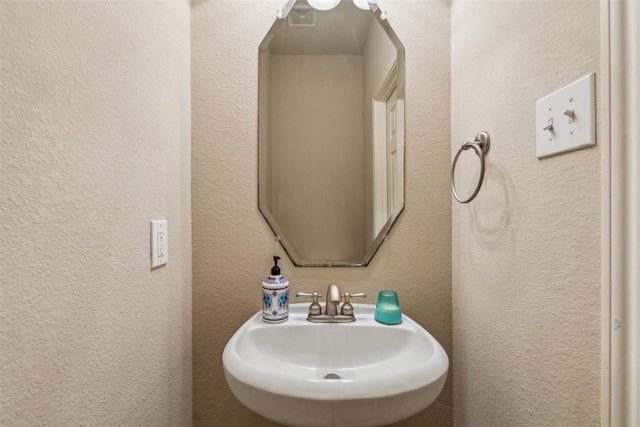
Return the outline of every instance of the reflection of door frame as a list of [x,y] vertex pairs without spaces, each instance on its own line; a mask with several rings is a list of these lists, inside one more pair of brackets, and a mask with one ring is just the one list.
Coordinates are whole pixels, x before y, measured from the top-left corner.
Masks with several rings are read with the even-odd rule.
[[640,125],[638,117],[640,113],[640,64],[632,62],[640,56],[640,46],[637,41],[640,33],[640,4],[635,1],[622,1],[606,0],[601,3],[601,51],[602,71],[601,75],[602,157],[602,342],[601,427],[640,426],[640,197]]
[[397,194],[398,188],[397,183],[398,175],[398,153],[399,155],[398,144],[399,140],[398,135],[398,107],[397,86],[394,87],[386,102],[386,113],[385,117],[386,127],[386,147],[387,169],[387,217],[397,208]]
[[372,235],[375,237],[386,222],[391,214],[388,210],[387,205],[387,132],[386,117],[387,113],[386,104],[390,96],[397,87],[397,61],[395,61],[391,67],[388,73],[376,91],[372,101],[373,121],[373,206],[374,210]]

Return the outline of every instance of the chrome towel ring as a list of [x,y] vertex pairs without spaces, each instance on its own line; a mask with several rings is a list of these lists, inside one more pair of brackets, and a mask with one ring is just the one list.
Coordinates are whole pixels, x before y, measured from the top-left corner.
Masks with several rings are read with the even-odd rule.
[[[458,202],[463,203],[468,203],[474,199],[480,190],[484,178],[485,166],[484,155],[489,151],[490,145],[490,139],[489,135],[485,130],[477,134],[474,142],[464,142],[454,158],[452,165],[450,180],[451,188],[453,195]],[[455,189],[454,176],[456,164],[461,153],[471,148],[474,150],[480,159],[480,174],[477,186],[471,196],[465,200],[461,199]]]

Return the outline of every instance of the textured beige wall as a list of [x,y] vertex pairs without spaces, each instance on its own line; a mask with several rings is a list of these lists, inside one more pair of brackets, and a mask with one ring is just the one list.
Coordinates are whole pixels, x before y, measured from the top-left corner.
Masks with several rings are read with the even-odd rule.
[[[453,203],[454,416],[456,426],[600,426],[600,146],[539,160],[535,156],[535,101],[591,72],[599,73],[599,1],[452,1],[452,156],[463,141],[473,138],[478,131],[487,130],[493,139],[488,158],[486,180],[477,199],[466,205]],[[464,156],[475,163],[460,167],[469,172],[478,166],[472,154]]]
[[[190,125],[190,9],[188,1],[159,2],[3,1],[0,5],[2,71],[1,88],[2,137],[0,179],[2,184],[0,298],[1,343],[0,352],[0,424],[4,426],[52,426],[111,425],[188,426],[192,420],[191,322]],[[163,218],[169,221],[170,263],[150,272],[149,249],[149,220]]]
[[[257,209],[257,89],[258,45],[274,21],[276,10],[285,3],[280,0],[215,0],[192,2],[193,257],[194,415],[194,425],[247,426],[270,426],[275,425],[245,409],[230,392],[224,379],[221,357],[224,346],[235,330],[250,316],[261,308],[260,283],[268,273],[272,255],[287,256],[274,242],[272,233]],[[283,259],[283,273],[291,282],[292,292],[318,290],[324,292],[328,284],[335,281],[345,290],[368,292],[367,302],[374,303],[379,290],[390,288],[398,291],[404,311],[433,333],[451,355],[451,210],[448,180],[450,158],[449,1],[380,0],[379,4],[389,12],[389,20],[406,49],[406,171],[406,209],[368,268],[294,268],[288,259]],[[398,425],[407,426],[446,426],[452,423],[451,381],[431,408]]]

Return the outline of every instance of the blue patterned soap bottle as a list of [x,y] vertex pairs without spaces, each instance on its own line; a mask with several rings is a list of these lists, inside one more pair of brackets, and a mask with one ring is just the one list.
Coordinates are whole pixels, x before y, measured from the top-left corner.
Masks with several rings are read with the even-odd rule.
[[270,323],[279,323],[287,320],[289,313],[289,282],[280,273],[280,268],[277,264],[281,258],[278,256],[274,256],[274,265],[271,270],[271,275],[262,283],[263,293],[263,321]]

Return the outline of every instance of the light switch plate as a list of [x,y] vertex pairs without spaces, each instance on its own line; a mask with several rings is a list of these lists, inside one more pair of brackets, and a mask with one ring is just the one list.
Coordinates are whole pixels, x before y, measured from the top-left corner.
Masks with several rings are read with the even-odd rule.
[[595,145],[595,74],[592,73],[541,99],[536,102],[536,152],[539,159],[590,146]]
[[165,220],[151,220],[151,227],[150,249],[151,259],[151,269],[166,264],[168,260],[168,222]]

